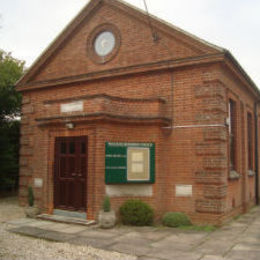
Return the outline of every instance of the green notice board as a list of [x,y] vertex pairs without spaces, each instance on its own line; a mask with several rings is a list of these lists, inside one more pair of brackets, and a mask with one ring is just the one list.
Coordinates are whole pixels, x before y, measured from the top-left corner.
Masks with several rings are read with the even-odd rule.
[[[155,183],[155,143],[134,143],[112,142],[106,142],[105,151],[105,180],[106,184],[141,183]],[[128,180],[127,175],[127,152],[129,148],[149,148],[149,168],[150,176],[149,180]]]

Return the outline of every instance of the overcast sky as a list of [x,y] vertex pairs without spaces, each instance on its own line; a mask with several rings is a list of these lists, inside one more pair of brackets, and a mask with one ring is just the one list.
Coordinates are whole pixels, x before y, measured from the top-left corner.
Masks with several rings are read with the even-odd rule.
[[[260,0],[238,0],[234,1],[220,0],[146,0],[150,13],[151,13],[173,24],[210,42],[230,50],[260,89]],[[81,9],[90,1],[86,0],[0,0],[0,49],[10,52],[15,57],[26,61],[26,67],[30,66],[33,62],[49,44]],[[144,9],[143,0],[127,0],[125,1],[140,8]]]

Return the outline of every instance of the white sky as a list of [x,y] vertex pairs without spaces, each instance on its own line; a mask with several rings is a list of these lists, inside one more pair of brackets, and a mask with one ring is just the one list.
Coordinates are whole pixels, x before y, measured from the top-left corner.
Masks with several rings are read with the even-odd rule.
[[[146,0],[150,13],[155,15],[205,40],[230,50],[253,80],[260,87],[260,0],[238,0],[234,1],[220,0]],[[80,10],[89,0],[0,0],[0,49],[11,52],[14,57],[26,61],[26,67],[30,66],[32,63]],[[144,9],[143,0],[126,0],[127,2],[140,8]]]

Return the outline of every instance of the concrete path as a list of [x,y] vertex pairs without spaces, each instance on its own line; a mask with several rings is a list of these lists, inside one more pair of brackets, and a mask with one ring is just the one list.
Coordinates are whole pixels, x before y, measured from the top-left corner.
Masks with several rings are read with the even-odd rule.
[[211,233],[194,231],[185,231],[177,229],[158,227],[119,227],[109,230],[105,230],[94,227],[55,223],[47,221],[35,220],[26,218],[8,222],[12,227],[9,231],[21,234],[55,241],[66,242],[78,245],[89,245],[106,250],[115,251],[136,256],[137,260],[219,260],[223,259],[238,260],[260,260],[260,207],[256,207],[247,214],[242,216],[238,219]]

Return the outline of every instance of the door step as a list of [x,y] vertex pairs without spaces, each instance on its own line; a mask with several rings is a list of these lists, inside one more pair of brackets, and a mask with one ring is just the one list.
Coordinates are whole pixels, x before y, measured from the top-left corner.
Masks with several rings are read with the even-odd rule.
[[81,218],[65,216],[57,215],[42,214],[37,216],[38,219],[46,220],[56,222],[70,224],[74,224],[88,226],[96,224],[96,221],[94,220],[88,220]]
[[53,211],[53,215],[55,215],[67,217],[78,218],[86,220],[87,218],[86,212],[70,211],[66,210],[54,209]]

